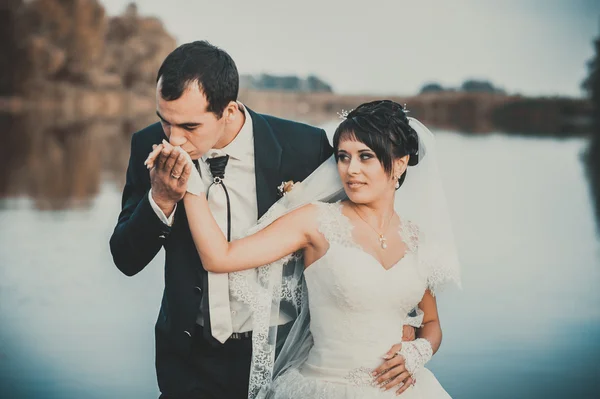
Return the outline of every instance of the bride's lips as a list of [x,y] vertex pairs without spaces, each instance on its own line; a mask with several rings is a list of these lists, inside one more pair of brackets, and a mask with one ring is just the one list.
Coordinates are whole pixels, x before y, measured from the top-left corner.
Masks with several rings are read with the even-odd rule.
[[358,181],[347,181],[346,184],[350,189],[358,189],[366,185],[366,183]]

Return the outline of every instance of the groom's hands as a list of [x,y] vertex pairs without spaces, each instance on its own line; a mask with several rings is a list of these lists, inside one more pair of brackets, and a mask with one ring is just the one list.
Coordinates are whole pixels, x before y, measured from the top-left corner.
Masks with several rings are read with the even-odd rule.
[[177,202],[183,198],[186,192],[187,182],[191,172],[191,166],[181,148],[173,146],[163,140],[162,144],[153,146],[153,150],[149,155],[145,163],[150,170],[150,176],[152,191],[152,197],[155,202],[167,217],[172,213]]

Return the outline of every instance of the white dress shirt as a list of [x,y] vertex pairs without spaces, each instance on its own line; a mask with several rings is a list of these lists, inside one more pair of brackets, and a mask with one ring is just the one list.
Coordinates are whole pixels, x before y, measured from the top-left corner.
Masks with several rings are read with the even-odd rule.
[[[226,167],[224,182],[229,194],[231,211],[231,233],[232,239],[239,238],[245,234],[248,229],[256,224],[258,216],[254,154],[254,136],[251,116],[240,102],[240,109],[245,113],[245,121],[239,133],[231,143],[222,149],[210,149],[199,161],[199,170],[206,188],[212,183],[212,176],[206,159],[218,156],[229,155],[229,159]],[[247,305],[236,300],[229,293],[233,332],[239,333],[252,330],[251,313]],[[225,235],[227,231],[226,196],[221,187],[215,186],[210,190],[209,201],[209,206],[219,226]],[[152,207],[163,223],[171,226],[176,209],[172,213],[168,219],[154,201],[150,190],[149,199]],[[196,323],[203,325],[203,316],[200,311]]]

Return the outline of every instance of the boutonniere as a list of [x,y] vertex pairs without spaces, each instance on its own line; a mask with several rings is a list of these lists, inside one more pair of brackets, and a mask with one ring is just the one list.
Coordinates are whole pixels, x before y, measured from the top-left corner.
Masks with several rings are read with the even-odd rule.
[[277,188],[279,196],[282,197],[286,194],[291,191],[296,183],[290,180],[291,181],[285,181],[280,184]]

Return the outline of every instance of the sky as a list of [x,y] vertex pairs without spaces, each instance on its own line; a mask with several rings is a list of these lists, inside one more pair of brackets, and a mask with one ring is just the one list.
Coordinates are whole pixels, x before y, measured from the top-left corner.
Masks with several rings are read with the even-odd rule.
[[[337,1],[333,0],[228,0],[224,1],[142,0],[137,2],[140,15],[160,17],[168,31],[181,43],[204,39],[226,50],[233,57],[241,74],[269,73],[279,75],[293,74],[303,77],[314,74],[331,84],[335,92],[347,94],[383,94],[408,95],[417,93],[425,83],[436,82],[446,87],[458,87],[467,79],[485,79],[508,92],[536,96],[560,95],[582,97],[581,83],[587,75],[587,63],[594,55],[593,39],[600,36],[600,1],[584,0],[362,0]],[[122,13],[129,0],[100,0],[110,16]]]

